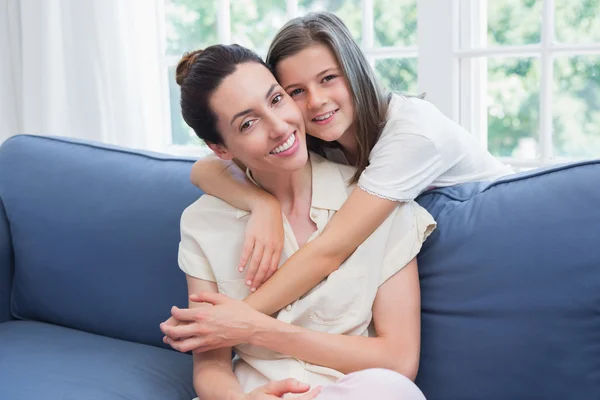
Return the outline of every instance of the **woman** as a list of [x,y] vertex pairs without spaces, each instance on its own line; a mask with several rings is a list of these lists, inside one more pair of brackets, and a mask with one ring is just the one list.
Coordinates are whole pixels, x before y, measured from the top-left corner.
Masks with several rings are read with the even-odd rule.
[[[192,181],[204,191],[252,213],[240,262],[240,272],[247,266],[247,283],[253,291],[265,282],[261,288],[246,299],[247,304],[264,313],[270,314],[307,292],[338,267],[389,215],[402,202],[411,201],[428,188],[448,186],[467,182],[490,180],[512,173],[510,168],[502,164],[481,147],[474,137],[422,99],[390,94],[379,87],[369,64],[342,21],[331,13],[318,13],[291,20],[277,34],[271,45],[267,61],[281,85],[300,107],[308,133],[313,136],[308,146],[331,160],[356,166],[352,182],[358,182],[358,186],[322,235],[296,253],[278,269],[283,241],[279,203],[272,196],[253,185],[235,165],[223,160],[208,157],[197,162],[192,173]],[[305,267],[310,271],[302,276],[296,272]]]
[[[306,398],[331,399],[423,399],[422,395],[413,382],[418,368],[420,331],[420,299],[416,255],[435,224],[431,216],[413,201],[397,205],[385,221],[339,269],[305,296],[289,303],[272,317],[260,313],[241,301],[251,292],[232,265],[240,256],[249,214],[206,194],[184,211],[181,221],[180,267],[186,274],[191,301],[188,309],[172,308],[172,318],[160,325],[167,342],[180,351],[199,350],[194,352],[194,386],[201,400],[228,398],[268,399],[284,396],[282,391],[305,392],[309,387],[285,384],[287,378],[301,380],[317,390],[302,395]],[[307,152],[304,121],[300,110],[275,79],[262,60],[252,52],[239,46],[218,45],[184,56],[177,69],[177,81],[181,87],[181,106],[184,119],[221,160],[236,160],[248,167],[248,178],[275,198],[281,205],[285,241],[284,256],[289,257],[301,247],[319,236],[354,188],[346,184],[355,172],[354,168],[330,162],[316,154]],[[237,355],[232,372],[230,357],[232,346]],[[272,385],[284,385],[276,391]]]

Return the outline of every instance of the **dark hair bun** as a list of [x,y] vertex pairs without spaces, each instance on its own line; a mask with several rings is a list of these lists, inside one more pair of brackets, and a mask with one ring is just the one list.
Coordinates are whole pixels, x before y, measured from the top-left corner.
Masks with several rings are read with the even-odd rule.
[[179,86],[181,86],[183,82],[197,58],[202,52],[204,50],[194,50],[196,51],[189,52],[185,52],[178,64],[176,70],[176,81]]

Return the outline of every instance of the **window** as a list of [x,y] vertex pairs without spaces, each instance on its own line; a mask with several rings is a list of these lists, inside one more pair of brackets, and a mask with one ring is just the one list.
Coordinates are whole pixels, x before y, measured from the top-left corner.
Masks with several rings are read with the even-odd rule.
[[382,81],[391,89],[408,92],[417,92],[417,0],[362,0],[252,0],[164,0],[163,6],[165,18],[164,30],[166,38],[164,63],[165,73],[168,77],[168,102],[164,106],[170,116],[170,142],[173,146],[171,150],[179,153],[200,154],[202,143],[183,121],[179,107],[179,88],[175,81],[175,68],[183,52],[206,47],[218,43],[238,43],[254,50],[265,57],[272,38],[288,19],[314,11],[328,10],[339,16],[349,28]]
[[570,160],[600,156],[600,0],[297,0],[158,0],[164,2],[166,40],[164,66],[169,81],[166,108],[170,117],[170,142],[178,149],[198,149],[200,142],[182,120],[178,106],[179,89],[174,80],[174,69],[183,52],[218,43],[240,43],[265,56],[270,42],[277,31],[289,18],[311,11],[326,10],[336,13],[346,23],[384,84],[392,90],[427,94],[427,99],[473,134],[495,155],[519,169],[535,167]]
[[454,56],[458,61],[460,73],[459,100],[460,107],[459,116],[461,124],[479,137],[492,153],[519,168],[530,168],[575,159],[600,157],[600,0],[461,0],[458,5],[460,23],[458,46]]

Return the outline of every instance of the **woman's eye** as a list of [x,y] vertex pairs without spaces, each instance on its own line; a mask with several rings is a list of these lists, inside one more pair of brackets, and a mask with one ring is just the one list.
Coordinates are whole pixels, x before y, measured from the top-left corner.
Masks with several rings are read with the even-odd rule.
[[277,94],[279,95],[274,96],[272,100],[272,103],[273,105],[278,103],[282,101],[283,97],[281,94]]
[[293,97],[302,93],[302,89],[294,89],[294,90],[290,92],[290,96]]
[[329,75],[325,77],[324,76],[323,81],[327,82],[337,77],[336,75]]
[[252,126],[254,125],[255,120],[250,120],[243,123],[240,128],[241,131],[244,131],[248,129]]

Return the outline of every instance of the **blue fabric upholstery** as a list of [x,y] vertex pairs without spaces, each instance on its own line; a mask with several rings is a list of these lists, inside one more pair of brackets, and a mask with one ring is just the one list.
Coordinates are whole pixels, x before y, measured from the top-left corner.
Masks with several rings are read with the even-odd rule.
[[34,399],[55,400],[75,399],[98,400],[119,399],[138,400],[191,400],[194,396],[191,380],[192,356],[145,345],[119,340],[43,323],[22,321],[0,323],[0,398],[8,400],[30,400]]
[[[0,149],[0,318],[7,317],[11,267],[13,263],[12,313],[15,318],[42,322],[12,321],[0,323],[0,399],[81,399],[191,399],[191,357],[163,349],[158,323],[166,318],[172,305],[186,305],[186,280],[176,264],[180,214],[202,193],[188,182],[192,160],[56,138],[21,136],[6,141]],[[429,400],[503,400],[508,399],[587,400],[600,398],[600,161],[594,161],[521,174],[492,184],[480,183],[435,190],[418,199],[435,216],[439,227],[426,242],[419,257],[422,297],[422,327],[421,360],[417,382]]]
[[490,185],[472,184],[434,191],[421,197],[418,201],[431,211],[438,223],[438,228],[426,243],[419,257],[422,297],[422,339],[421,366],[417,381],[429,400],[456,399],[466,400],[545,399],[600,399],[600,161],[593,161],[523,174]]
[[10,235],[10,230],[6,216],[1,196],[0,197],[0,323],[12,319],[10,308],[11,287],[13,272],[13,262],[12,245]]
[[0,152],[0,171],[11,171],[0,178],[0,192],[10,223],[15,259],[12,312],[16,318],[46,322],[116,338],[164,347],[158,324],[167,318],[172,305],[187,306],[187,288],[184,275],[177,266],[180,216],[185,207],[197,199],[202,193],[188,181],[193,160],[142,152],[135,152],[113,147],[63,139],[31,136],[16,136],[5,142]]

